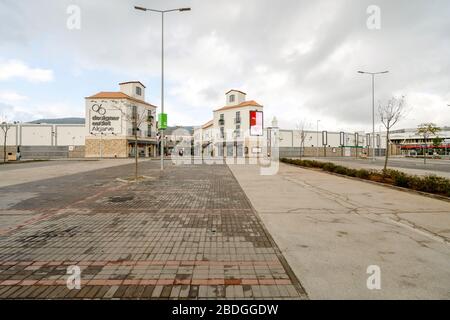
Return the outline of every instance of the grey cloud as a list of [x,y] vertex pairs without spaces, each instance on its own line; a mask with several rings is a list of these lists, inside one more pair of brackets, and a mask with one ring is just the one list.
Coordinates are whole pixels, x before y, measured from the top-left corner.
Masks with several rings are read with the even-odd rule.
[[[74,1],[7,1],[0,4],[2,13],[0,49],[6,48],[12,43],[22,43],[26,51],[26,43],[41,41],[40,53],[50,52],[70,57],[82,68],[101,70],[106,69],[142,77],[158,76],[160,71],[160,18],[156,15],[133,11],[132,5],[150,6],[157,8],[191,6],[194,11],[184,14],[167,15],[166,36],[167,78],[173,88],[169,91],[168,105],[181,105],[182,110],[190,111],[200,123],[211,118],[210,110],[223,103],[223,92],[232,87],[244,87],[251,97],[265,104],[267,115],[275,115],[281,107],[286,111],[300,109],[312,117],[328,117],[343,126],[359,126],[364,129],[371,125],[370,110],[371,95],[370,78],[356,74],[357,69],[374,70],[389,69],[391,73],[376,80],[377,100],[385,101],[396,92],[414,97],[425,93],[449,101],[450,47],[450,21],[448,17],[450,5],[449,1],[400,0],[396,1],[380,0],[309,1],[288,0],[282,1],[257,0],[237,1],[213,0],[159,1],[76,1],[82,10],[82,29],[78,32],[70,32],[65,27],[66,7]],[[372,31],[366,28],[366,7],[374,3],[381,7],[382,30]],[[294,46],[310,42],[311,48],[306,52],[297,52]],[[278,74],[287,79],[285,84],[274,84],[269,81]],[[267,66],[267,72],[259,74],[255,71],[258,66]],[[294,119],[281,119],[287,125],[294,126]],[[450,123],[450,117],[445,115],[442,120]],[[291,49],[289,56],[284,55],[287,49]]]

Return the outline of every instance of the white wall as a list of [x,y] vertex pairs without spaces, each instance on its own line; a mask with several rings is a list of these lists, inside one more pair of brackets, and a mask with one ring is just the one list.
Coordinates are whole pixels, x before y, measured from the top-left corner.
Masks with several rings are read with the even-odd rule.
[[21,125],[21,134],[20,145],[29,146],[51,146],[53,138],[52,136],[53,126],[51,125]]
[[[5,143],[9,146],[17,145],[18,143],[18,135],[17,137],[18,131],[18,126],[16,125],[11,125],[6,135],[7,135],[7,143]],[[3,146],[4,140],[4,132],[1,128],[0,130],[0,145]]]
[[[280,137],[279,146],[282,147],[291,147],[293,146],[292,131],[288,131],[280,130],[279,133],[279,139]],[[297,146],[296,144],[295,146]]]
[[[301,143],[301,132],[298,130],[280,130],[280,147],[300,147]],[[312,147],[323,146],[322,141],[322,130],[318,133],[315,131],[305,131],[304,147]],[[340,132],[327,132],[327,145],[334,147],[340,147]],[[344,133],[345,146],[355,146],[355,133]],[[366,138],[366,134],[360,131],[358,139],[359,141],[358,145],[364,147],[367,145]],[[385,148],[385,135],[381,133],[381,144],[380,148]],[[375,143],[376,146],[376,140]]]
[[[68,124],[29,124],[25,123],[25,124],[12,125],[10,130],[8,131],[7,140],[7,145],[10,146],[50,146],[54,145],[61,146],[77,145],[77,146],[85,144],[85,126],[81,124],[72,125]],[[0,129],[0,143],[3,144],[3,131]],[[56,132],[56,141],[55,139],[55,135],[51,132]]]
[[62,146],[71,145],[80,146],[85,144],[85,130],[84,126],[76,126],[60,125],[56,125],[56,131],[57,145]]

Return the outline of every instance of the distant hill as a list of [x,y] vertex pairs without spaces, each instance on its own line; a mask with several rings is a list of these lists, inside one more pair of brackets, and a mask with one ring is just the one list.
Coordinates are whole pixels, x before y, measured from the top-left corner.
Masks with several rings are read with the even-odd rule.
[[85,124],[85,118],[72,117],[68,117],[68,118],[46,119],[43,119],[35,120],[27,123],[38,124],[44,124],[42,123],[51,124]]

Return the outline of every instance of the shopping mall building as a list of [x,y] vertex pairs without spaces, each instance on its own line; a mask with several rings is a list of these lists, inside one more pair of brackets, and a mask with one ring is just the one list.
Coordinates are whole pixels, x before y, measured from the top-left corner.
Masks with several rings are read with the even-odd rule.
[[132,81],[120,83],[120,91],[116,92],[100,92],[85,98],[85,113],[86,117],[85,130],[85,157],[98,157],[121,158],[135,155],[135,145],[137,139],[137,151],[140,156],[149,157],[157,156],[156,125],[156,109],[157,107],[145,101],[145,87],[140,81]]

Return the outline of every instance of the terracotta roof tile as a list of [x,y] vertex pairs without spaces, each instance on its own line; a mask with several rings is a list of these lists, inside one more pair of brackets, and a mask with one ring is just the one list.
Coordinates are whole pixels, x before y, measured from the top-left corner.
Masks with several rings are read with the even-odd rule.
[[122,92],[100,92],[96,94],[85,98],[86,99],[127,99],[150,106],[155,107],[155,108],[157,107],[153,105],[144,101],[130,96]]
[[253,100],[249,100],[251,101],[246,101],[241,103],[237,105],[227,106],[226,106],[213,111],[222,111],[230,109],[245,107],[250,106],[263,107],[263,106],[259,104],[255,101]]
[[202,129],[208,128],[209,127],[213,125],[214,124],[213,120],[211,120],[209,121],[203,125],[202,124]]
[[246,95],[246,93],[242,91],[234,89],[232,89],[230,90],[224,94],[227,94],[231,92],[231,91],[235,91],[243,94]]
[[119,83],[119,85],[127,84],[132,83],[137,83],[141,84],[145,89],[146,87],[142,82],[138,81],[128,81],[126,82]]

